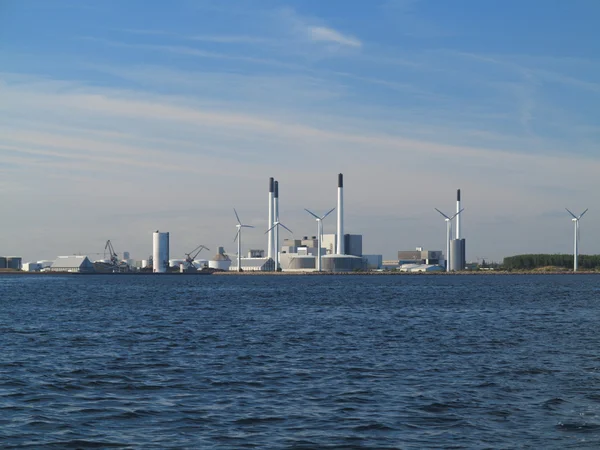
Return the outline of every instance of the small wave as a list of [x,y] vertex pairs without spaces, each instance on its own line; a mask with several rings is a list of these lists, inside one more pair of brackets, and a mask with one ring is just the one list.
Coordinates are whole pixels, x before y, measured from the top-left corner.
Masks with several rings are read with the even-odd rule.
[[362,432],[363,431],[394,431],[394,429],[386,425],[379,423],[371,423],[373,424],[361,425],[357,426],[352,429],[354,431]]
[[563,404],[566,403],[566,400],[557,397],[548,400],[542,403],[542,407],[546,408],[547,409],[554,409],[555,407]]
[[263,423],[267,423],[283,421],[285,420],[285,418],[279,417],[273,417],[267,416],[269,417],[249,417],[236,420],[235,423],[241,425],[253,425]]
[[600,429],[600,424],[592,423],[559,423],[556,427],[559,431],[572,432],[583,433],[598,432]]

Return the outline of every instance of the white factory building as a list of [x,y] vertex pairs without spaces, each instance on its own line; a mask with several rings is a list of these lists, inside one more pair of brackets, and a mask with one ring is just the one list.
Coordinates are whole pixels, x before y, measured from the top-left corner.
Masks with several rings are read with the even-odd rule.
[[74,255],[70,256],[59,256],[47,270],[53,272],[85,273],[91,273],[95,272],[94,266],[87,256],[83,255]]

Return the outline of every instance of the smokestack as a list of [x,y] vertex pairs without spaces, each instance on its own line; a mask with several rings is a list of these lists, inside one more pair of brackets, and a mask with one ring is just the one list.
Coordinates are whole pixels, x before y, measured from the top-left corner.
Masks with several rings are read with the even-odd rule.
[[[279,267],[279,227],[275,227],[273,231],[274,233],[274,252],[275,270],[277,271]],[[278,181],[274,181],[274,209],[273,214],[274,222],[279,221],[279,198]]]
[[337,217],[337,254],[341,255],[345,254],[344,243],[344,236],[343,213],[343,174],[340,173],[338,176],[338,194]]
[[460,227],[461,216],[459,213],[461,209],[461,196],[460,189],[458,189],[457,192],[457,203],[456,210],[457,214],[458,214],[456,218],[456,239],[460,239],[461,238]]
[[[273,219],[274,213],[274,178],[270,176],[269,181],[269,188],[268,211],[268,223],[267,228],[269,229],[273,226],[274,218]],[[273,248],[274,237],[273,230],[272,230],[268,232],[268,236],[267,251],[268,258],[272,258],[273,256],[272,250]]]

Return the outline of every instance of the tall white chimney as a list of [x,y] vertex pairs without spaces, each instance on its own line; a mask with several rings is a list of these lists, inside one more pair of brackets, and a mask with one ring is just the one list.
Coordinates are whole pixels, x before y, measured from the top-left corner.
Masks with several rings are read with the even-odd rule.
[[338,176],[338,194],[337,217],[337,254],[341,255],[345,254],[344,241],[344,234],[343,213],[344,215],[343,206],[343,174],[340,173]]
[[460,228],[461,214],[458,213],[461,211],[461,200],[460,189],[458,189],[457,192],[457,203],[456,210],[457,214],[456,219],[456,239],[460,239],[461,237]]
[[[268,222],[267,229],[269,229],[273,226],[274,220],[274,178],[270,176],[269,181],[268,218]],[[268,233],[267,254],[268,258],[273,258],[274,235],[273,230],[270,230]]]
[[[273,229],[274,235],[274,252],[275,270],[277,271],[279,267],[279,225]],[[279,221],[279,198],[278,181],[274,181],[274,222]]]

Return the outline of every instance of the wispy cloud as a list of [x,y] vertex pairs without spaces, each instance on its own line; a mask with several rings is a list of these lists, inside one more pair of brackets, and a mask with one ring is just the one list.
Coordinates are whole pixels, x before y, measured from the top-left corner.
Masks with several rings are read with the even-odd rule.
[[308,33],[310,37],[313,41],[322,42],[327,42],[334,43],[346,46],[355,47],[361,47],[362,43],[357,39],[350,36],[345,35],[333,29],[321,26],[312,26],[308,28]]

